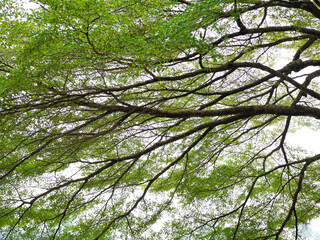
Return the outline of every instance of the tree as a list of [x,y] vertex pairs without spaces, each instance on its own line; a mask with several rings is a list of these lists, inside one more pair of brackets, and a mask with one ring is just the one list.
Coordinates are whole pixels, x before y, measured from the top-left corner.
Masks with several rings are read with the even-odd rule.
[[0,239],[301,239],[300,227],[319,216],[319,187],[320,154],[313,155],[288,143],[288,134],[302,126],[318,129],[320,114],[319,75],[320,2],[316,0],[207,0],[195,1],[179,0],[36,0],[37,8],[29,9],[19,1],[1,1],[0,88],[0,230]]

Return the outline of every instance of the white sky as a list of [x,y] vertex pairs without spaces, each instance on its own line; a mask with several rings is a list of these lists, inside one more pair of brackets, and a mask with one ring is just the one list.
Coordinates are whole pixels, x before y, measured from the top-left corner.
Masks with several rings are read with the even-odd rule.
[[292,134],[289,135],[290,139],[288,141],[294,145],[300,146],[304,149],[309,151],[315,154],[319,154],[320,152],[320,131],[314,131],[306,127],[302,127],[302,128],[296,131],[296,133]]

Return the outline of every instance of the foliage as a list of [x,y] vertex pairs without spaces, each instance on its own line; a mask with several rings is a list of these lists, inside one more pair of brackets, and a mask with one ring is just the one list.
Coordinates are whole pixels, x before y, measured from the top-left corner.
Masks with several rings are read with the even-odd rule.
[[0,239],[229,239],[302,239],[300,226],[319,216],[319,155],[314,155],[293,147],[287,141],[289,133],[300,126],[309,126],[317,130],[320,116],[319,71],[320,5],[319,0],[264,0],[207,0],[195,1],[179,0],[36,0],[37,8],[30,9],[20,1],[1,1],[0,58]]

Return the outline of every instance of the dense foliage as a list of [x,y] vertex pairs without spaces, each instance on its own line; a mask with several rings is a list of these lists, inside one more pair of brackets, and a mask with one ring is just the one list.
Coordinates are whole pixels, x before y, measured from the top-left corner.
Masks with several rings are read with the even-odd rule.
[[319,66],[320,4],[318,0],[122,0],[35,0],[32,8],[21,1],[2,0],[0,4],[0,208],[0,239],[7,239],[274,239],[302,239],[300,227],[319,216],[320,155],[313,155],[288,143],[288,134],[303,125],[318,130],[320,114]]

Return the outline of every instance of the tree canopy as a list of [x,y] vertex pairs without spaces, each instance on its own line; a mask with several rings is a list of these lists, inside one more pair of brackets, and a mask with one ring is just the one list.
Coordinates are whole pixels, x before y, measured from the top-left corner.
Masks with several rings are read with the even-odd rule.
[[303,126],[319,130],[320,108],[320,51],[320,2],[316,0],[56,0],[35,0],[36,7],[31,9],[21,1],[2,0],[0,4],[0,211],[0,239],[7,239],[242,239],[303,239],[300,228],[319,215],[320,154],[315,155],[290,144],[288,135]]

